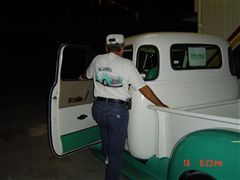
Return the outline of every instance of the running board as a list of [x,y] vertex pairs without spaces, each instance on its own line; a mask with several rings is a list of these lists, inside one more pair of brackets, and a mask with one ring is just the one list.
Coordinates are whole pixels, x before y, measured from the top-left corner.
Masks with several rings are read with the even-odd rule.
[[[145,162],[137,159],[133,157],[128,153],[130,152],[125,151],[124,154],[124,165],[122,170],[122,174],[127,177],[131,180],[158,180],[166,180],[167,178],[167,169],[169,161],[169,160],[170,159],[166,158],[159,159],[154,156]],[[104,161],[104,158],[101,151],[101,144],[97,144],[93,146],[92,145],[91,149],[94,155],[95,155],[100,159]]]

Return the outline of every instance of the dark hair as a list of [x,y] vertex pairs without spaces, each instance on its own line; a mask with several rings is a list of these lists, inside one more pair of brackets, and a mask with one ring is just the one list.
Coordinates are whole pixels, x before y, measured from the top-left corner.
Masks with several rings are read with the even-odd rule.
[[117,52],[121,50],[121,48],[125,45],[123,44],[117,44],[111,45],[113,44],[109,45],[106,45],[107,50],[110,52]]

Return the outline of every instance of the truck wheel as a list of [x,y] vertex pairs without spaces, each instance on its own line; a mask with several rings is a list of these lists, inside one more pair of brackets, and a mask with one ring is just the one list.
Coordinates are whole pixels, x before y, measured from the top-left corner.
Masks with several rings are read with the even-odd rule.
[[193,170],[188,170],[190,171],[186,171],[183,173],[182,174],[179,178],[179,180],[216,180],[216,179],[208,174],[204,173],[204,172]]

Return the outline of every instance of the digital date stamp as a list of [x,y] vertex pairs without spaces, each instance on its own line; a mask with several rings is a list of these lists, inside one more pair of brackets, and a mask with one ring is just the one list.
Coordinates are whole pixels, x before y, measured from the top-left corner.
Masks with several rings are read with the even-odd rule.
[[220,160],[215,160],[209,159],[203,160],[205,159],[200,159],[199,162],[199,166],[202,167],[222,167],[223,166],[223,162]]
[[[199,167],[222,167],[223,165],[223,161],[221,160],[205,159],[200,159],[198,163],[199,163]],[[189,159],[184,159],[183,162],[183,166],[186,167],[190,167],[191,165],[191,160]]]

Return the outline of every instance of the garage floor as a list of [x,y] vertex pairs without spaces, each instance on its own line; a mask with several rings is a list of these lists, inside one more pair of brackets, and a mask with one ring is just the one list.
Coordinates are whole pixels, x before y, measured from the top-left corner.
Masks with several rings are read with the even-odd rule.
[[[42,179],[47,180],[62,180],[60,179],[69,180],[103,180],[104,178],[105,166],[103,162],[95,156],[92,153],[89,149],[87,149],[61,159],[56,158],[51,152],[48,142],[47,129],[47,116],[48,92],[49,88],[44,86],[35,86],[28,82],[24,82],[23,89],[16,85],[7,90],[7,92],[2,92],[2,102],[6,102],[0,105],[1,122],[0,131],[0,179],[9,180],[18,180],[25,179],[38,180]],[[122,176],[120,180],[126,180],[126,177]]]

